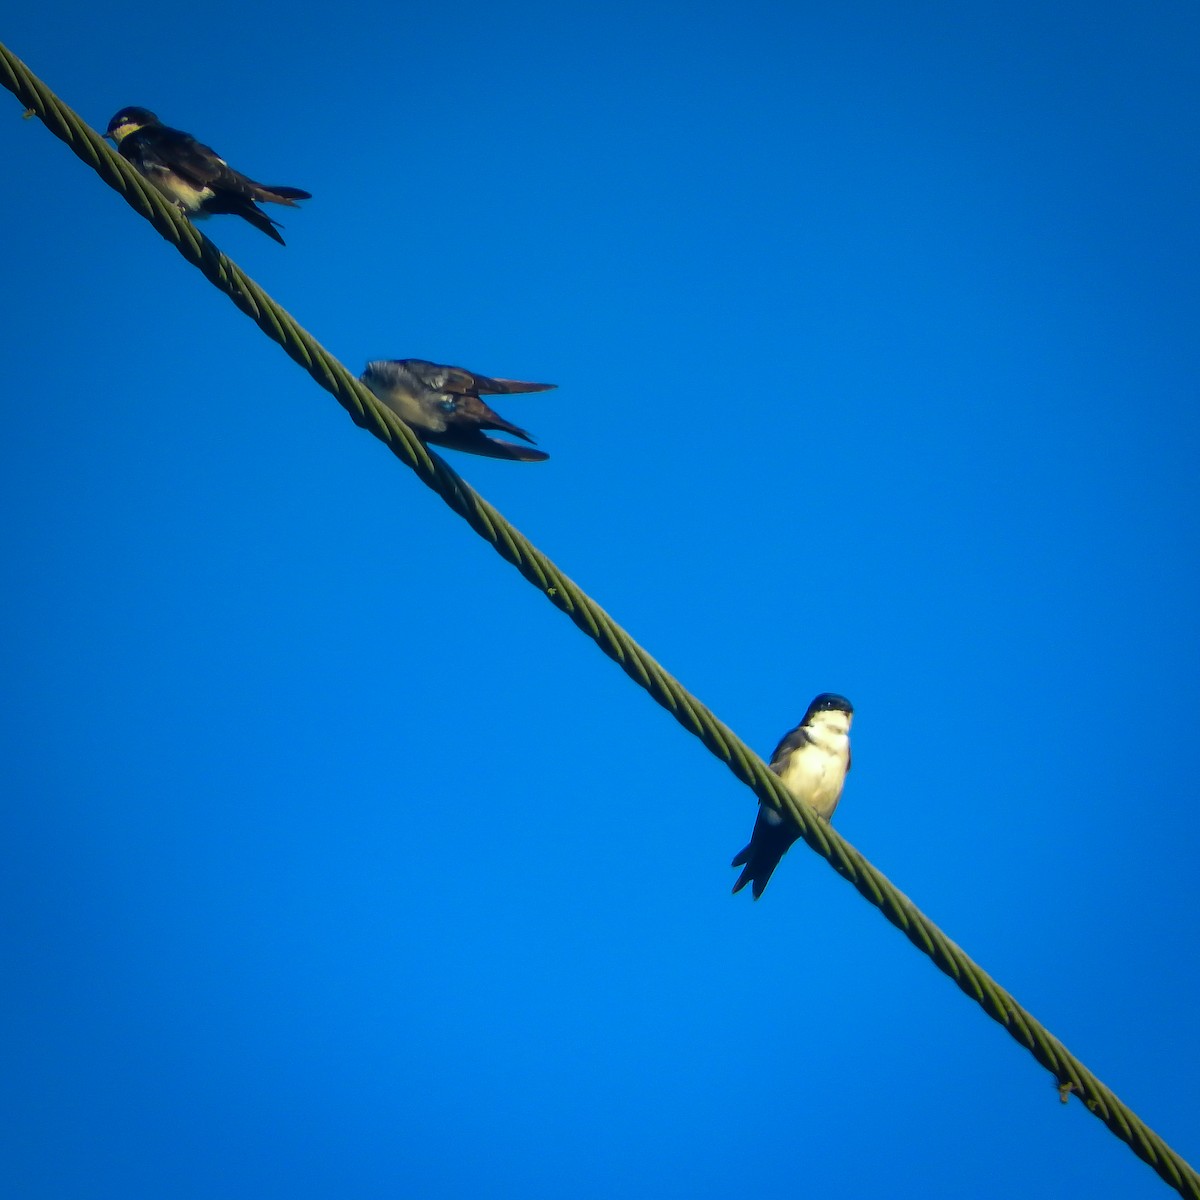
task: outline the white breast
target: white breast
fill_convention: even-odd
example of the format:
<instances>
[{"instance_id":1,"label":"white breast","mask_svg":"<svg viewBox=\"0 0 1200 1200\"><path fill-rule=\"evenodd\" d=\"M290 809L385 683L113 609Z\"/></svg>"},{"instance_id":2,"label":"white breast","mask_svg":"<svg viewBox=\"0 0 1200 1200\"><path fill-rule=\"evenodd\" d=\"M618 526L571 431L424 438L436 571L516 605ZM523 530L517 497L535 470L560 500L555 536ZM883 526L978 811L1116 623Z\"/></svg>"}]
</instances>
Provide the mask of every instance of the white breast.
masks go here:
<instances>
[{"instance_id":1,"label":"white breast","mask_svg":"<svg viewBox=\"0 0 1200 1200\"><path fill-rule=\"evenodd\" d=\"M780 776L782 781L794 795L808 803L821 816L829 820L837 806L844 784L848 758L849 740L845 737L830 740L828 745L808 744L792 754Z\"/></svg>"}]
</instances>

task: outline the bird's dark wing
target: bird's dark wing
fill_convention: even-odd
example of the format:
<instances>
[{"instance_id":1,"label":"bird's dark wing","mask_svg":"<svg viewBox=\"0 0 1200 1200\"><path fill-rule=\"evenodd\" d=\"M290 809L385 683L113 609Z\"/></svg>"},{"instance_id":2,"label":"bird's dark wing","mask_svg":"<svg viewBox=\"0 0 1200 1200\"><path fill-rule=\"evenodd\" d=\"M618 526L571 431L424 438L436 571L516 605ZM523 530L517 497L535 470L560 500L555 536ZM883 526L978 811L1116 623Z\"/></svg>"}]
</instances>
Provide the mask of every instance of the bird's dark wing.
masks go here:
<instances>
[{"instance_id":1,"label":"bird's dark wing","mask_svg":"<svg viewBox=\"0 0 1200 1200\"><path fill-rule=\"evenodd\" d=\"M147 167L175 173L198 189L211 186L229 172L229 168L212 149L184 132L163 126L156 126L134 132L125 141L131 141L139 159Z\"/></svg>"},{"instance_id":2,"label":"bird's dark wing","mask_svg":"<svg viewBox=\"0 0 1200 1200\"><path fill-rule=\"evenodd\" d=\"M495 394L510 394L549 390L557 385L493 378L474 373L462 368L421 363L421 367L432 368L432 374L428 381L438 389L457 395L472 396ZM410 360L410 365L418 360Z\"/></svg>"},{"instance_id":3,"label":"bird's dark wing","mask_svg":"<svg viewBox=\"0 0 1200 1200\"><path fill-rule=\"evenodd\" d=\"M451 426L440 432L419 432L422 439L428 443L492 458L526 462L546 461L550 455L534 448L487 436L480 426ZM506 425L494 427L509 429L513 427Z\"/></svg>"},{"instance_id":4,"label":"bird's dark wing","mask_svg":"<svg viewBox=\"0 0 1200 1200\"><path fill-rule=\"evenodd\" d=\"M204 212L211 214L230 214L240 216L282 245L286 243L278 231L279 223L270 218L249 196L220 186L211 198L205 201L202 206Z\"/></svg>"},{"instance_id":5,"label":"bird's dark wing","mask_svg":"<svg viewBox=\"0 0 1200 1200\"><path fill-rule=\"evenodd\" d=\"M770 768L779 774L784 763L788 756L805 745L810 743L811 739L803 726L800 726L786 734L773 751L769 763Z\"/></svg>"},{"instance_id":6,"label":"bird's dark wing","mask_svg":"<svg viewBox=\"0 0 1200 1200\"><path fill-rule=\"evenodd\" d=\"M529 433L506 420L476 394L457 395L454 402L455 412L453 417L448 418L448 424L507 432L531 444L535 441Z\"/></svg>"},{"instance_id":7,"label":"bird's dark wing","mask_svg":"<svg viewBox=\"0 0 1200 1200\"><path fill-rule=\"evenodd\" d=\"M482 394L508 394L538 392L555 389L557 385L553 384L529 382L479 376L475 376L475 386L477 391Z\"/></svg>"},{"instance_id":8,"label":"bird's dark wing","mask_svg":"<svg viewBox=\"0 0 1200 1200\"><path fill-rule=\"evenodd\" d=\"M405 365L429 387L434 390L448 393L455 396L477 396L478 392L475 382L476 377L465 369L414 359L403 360Z\"/></svg>"},{"instance_id":9,"label":"bird's dark wing","mask_svg":"<svg viewBox=\"0 0 1200 1200\"><path fill-rule=\"evenodd\" d=\"M139 149L143 162L148 166L172 171L198 188L209 187L215 191L235 194L252 200L269 201L294 207L296 199L310 199L311 194L297 188L263 185L230 167L214 150L185 132L167 127L151 127L130 136L140 139Z\"/></svg>"}]
</instances>

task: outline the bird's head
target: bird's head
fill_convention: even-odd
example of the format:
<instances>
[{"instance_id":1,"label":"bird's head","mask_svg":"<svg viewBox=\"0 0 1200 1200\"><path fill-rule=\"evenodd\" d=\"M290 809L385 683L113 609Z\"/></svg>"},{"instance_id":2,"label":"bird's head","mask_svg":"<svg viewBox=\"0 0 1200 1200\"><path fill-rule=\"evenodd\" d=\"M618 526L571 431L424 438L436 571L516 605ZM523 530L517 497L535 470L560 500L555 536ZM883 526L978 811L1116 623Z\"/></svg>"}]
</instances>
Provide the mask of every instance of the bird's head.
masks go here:
<instances>
[{"instance_id":1,"label":"bird's head","mask_svg":"<svg viewBox=\"0 0 1200 1200\"><path fill-rule=\"evenodd\" d=\"M811 701L801 725L821 724L843 733L849 730L854 711L852 703L842 695L831 693L821 693Z\"/></svg>"},{"instance_id":2,"label":"bird's head","mask_svg":"<svg viewBox=\"0 0 1200 1200\"><path fill-rule=\"evenodd\" d=\"M118 145L126 136L148 126L162 124L155 114L147 109L135 106L122 109L111 118L104 136Z\"/></svg>"}]
</instances>

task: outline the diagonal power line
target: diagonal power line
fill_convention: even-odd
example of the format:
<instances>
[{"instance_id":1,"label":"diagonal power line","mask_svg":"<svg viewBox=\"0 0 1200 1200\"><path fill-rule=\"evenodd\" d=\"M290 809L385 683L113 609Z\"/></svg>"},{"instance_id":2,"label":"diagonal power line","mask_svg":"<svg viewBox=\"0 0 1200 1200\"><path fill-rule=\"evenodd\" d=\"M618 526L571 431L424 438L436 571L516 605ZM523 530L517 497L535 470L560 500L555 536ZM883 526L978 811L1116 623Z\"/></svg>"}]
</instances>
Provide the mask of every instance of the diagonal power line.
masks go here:
<instances>
[{"instance_id":1,"label":"diagonal power line","mask_svg":"<svg viewBox=\"0 0 1200 1200\"><path fill-rule=\"evenodd\" d=\"M1200 1200L1200 1175L1135 1114L840 835L796 800L750 749L622 630L610 617L440 459L313 338L117 154L17 58L0 43L0 82L147 220L343 406L357 425L371 432L613 660L765 802L784 811L798 824L804 841L848 881L942 971L1053 1075L1063 1095L1075 1091L1088 1109L1182 1196Z\"/></svg>"}]
</instances>

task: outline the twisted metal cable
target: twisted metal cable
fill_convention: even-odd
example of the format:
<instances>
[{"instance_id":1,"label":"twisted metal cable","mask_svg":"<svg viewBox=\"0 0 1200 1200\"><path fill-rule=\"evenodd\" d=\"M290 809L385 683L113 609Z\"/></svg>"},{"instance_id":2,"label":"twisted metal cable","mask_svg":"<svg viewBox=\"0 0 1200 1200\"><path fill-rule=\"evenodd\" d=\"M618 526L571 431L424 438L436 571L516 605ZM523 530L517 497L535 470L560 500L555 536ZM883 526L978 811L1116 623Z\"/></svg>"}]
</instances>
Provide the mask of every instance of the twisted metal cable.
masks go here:
<instances>
[{"instance_id":1,"label":"twisted metal cable","mask_svg":"<svg viewBox=\"0 0 1200 1200\"><path fill-rule=\"evenodd\" d=\"M1074 1091L1088 1109L1182 1196L1200 1200L1200 1176L1002 988L839 834L793 797L750 749L636 643L610 617L413 434L411 430L152 187L92 129L0 43L0 82L156 229L344 407L356 424L372 433L579 628L765 802L788 813L800 828L802 838L1055 1077L1063 1101Z\"/></svg>"}]
</instances>

